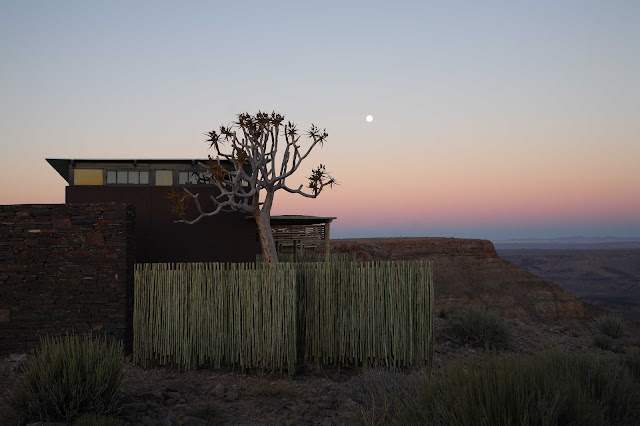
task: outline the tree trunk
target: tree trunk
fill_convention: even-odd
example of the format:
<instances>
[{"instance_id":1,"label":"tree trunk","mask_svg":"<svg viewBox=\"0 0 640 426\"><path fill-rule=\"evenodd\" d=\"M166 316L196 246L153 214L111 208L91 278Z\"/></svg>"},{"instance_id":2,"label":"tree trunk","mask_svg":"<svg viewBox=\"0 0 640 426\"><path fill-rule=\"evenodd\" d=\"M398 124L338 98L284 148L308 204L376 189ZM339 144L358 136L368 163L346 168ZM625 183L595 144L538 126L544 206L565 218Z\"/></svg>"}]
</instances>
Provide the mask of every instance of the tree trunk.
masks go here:
<instances>
[{"instance_id":1,"label":"tree trunk","mask_svg":"<svg viewBox=\"0 0 640 426\"><path fill-rule=\"evenodd\" d=\"M278 259L277 252L270 224L270 213L262 211L264 212L257 212L254 216L258 229L263 261L269 263L277 263Z\"/></svg>"}]
</instances>

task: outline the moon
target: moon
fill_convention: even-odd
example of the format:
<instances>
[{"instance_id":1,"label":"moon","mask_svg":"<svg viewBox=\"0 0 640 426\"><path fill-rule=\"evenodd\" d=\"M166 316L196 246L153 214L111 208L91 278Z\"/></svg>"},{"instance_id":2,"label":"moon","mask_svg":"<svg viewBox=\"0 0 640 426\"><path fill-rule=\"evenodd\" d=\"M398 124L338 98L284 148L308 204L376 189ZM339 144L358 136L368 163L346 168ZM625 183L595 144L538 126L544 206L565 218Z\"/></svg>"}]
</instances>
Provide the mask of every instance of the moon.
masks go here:
<instances>
[{"instance_id":1,"label":"moon","mask_svg":"<svg viewBox=\"0 0 640 426\"><path fill-rule=\"evenodd\" d=\"M373 116L371 115L367 115L365 119L366 119L367 122L371 123L373 120Z\"/></svg>"}]
</instances>

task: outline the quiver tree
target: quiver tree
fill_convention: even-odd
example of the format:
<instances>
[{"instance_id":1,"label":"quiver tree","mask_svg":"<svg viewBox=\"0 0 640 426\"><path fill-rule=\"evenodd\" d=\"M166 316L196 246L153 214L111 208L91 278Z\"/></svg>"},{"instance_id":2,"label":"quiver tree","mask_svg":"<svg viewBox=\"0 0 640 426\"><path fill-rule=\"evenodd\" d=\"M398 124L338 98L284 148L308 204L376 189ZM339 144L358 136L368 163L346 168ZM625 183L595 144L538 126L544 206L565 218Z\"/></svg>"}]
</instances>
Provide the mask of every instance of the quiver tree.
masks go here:
<instances>
[{"instance_id":1,"label":"quiver tree","mask_svg":"<svg viewBox=\"0 0 640 426\"><path fill-rule=\"evenodd\" d=\"M206 171L203 178L217 187L219 194L210 196L213 206L211 210L205 212L199 199L199 195L186 188L173 188L170 195L173 201L172 212L180 217L179 222L193 224L205 217L212 216L221 212L239 212L251 215L255 220L258 229L264 262L277 262L277 253L270 223L271 210L275 192L280 189L310 198L316 198L326 186L331 187L338 182L328 174L323 164L311 171L306 188L302 185L296 188L287 187L286 181L299 167L302 162L318 144L322 146L328 136L325 130L320 131L314 124L306 134L310 140L310 145L306 149L302 149L299 143L301 137L295 124L291 122L284 123L284 116L274 112L270 114L259 112L254 115L243 113L238 115L238 121L226 127L222 125L218 131L207 132L209 148L215 150L215 158L210 155L206 164L199 163ZM188 204L192 201L195 205L198 215L192 218L187 217Z\"/></svg>"}]
</instances>

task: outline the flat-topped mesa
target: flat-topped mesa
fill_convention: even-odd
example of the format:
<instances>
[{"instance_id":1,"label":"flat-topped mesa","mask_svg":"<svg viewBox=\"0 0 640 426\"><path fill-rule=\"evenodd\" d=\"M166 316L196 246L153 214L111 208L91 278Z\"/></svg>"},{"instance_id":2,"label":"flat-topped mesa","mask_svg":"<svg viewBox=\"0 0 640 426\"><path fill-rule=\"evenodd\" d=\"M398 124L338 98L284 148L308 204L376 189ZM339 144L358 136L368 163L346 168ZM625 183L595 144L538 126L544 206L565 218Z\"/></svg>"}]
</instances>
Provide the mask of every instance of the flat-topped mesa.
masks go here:
<instances>
[{"instance_id":1,"label":"flat-topped mesa","mask_svg":"<svg viewBox=\"0 0 640 426\"><path fill-rule=\"evenodd\" d=\"M414 260L432 260L434 264L435 311L449 311L470 306L474 306L498 311L504 317L518 319L524 322L539 321L545 322L561 320L588 319L599 309L584 303L575 297L565 292L554 283L546 281L499 257L490 241L477 239L439 238L428 238L376 238L335 240L331 241L331 251L336 252L348 252L355 253L358 260L369 261Z\"/></svg>"},{"instance_id":2,"label":"flat-topped mesa","mask_svg":"<svg viewBox=\"0 0 640 426\"><path fill-rule=\"evenodd\" d=\"M441 256L467 256L482 259L495 258L499 257L491 241L480 239L468 239L437 237L404 237L400 238L372 238L332 240L331 245L333 251L341 252L350 247L356 249L357 260L407 260L430 259Z\"/></svg>"}]
</instances>

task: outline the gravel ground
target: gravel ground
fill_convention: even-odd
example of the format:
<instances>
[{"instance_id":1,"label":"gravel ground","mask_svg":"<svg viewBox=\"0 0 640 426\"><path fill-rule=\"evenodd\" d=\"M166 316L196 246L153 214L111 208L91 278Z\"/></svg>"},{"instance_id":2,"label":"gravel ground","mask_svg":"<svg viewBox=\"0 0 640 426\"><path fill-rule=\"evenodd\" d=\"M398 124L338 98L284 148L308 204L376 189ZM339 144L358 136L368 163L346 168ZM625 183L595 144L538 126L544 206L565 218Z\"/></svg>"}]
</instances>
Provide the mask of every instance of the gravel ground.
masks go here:
<instances>
[{"instance_id":1,"label":"gravel ground","mask_svg":"<svg viewBox=\"0 0 640 426\"><path fill-rule=\"evenodd\" d=\"M180 372L170 367L144 369L133 364L125 357L125 375L123 404L120 416L129 425L212 425L223 424L246 425L268 424L289 425L321 425L350 424L361 415L361 408L353 399L353 389L348 386L353 377L368 373L360 368L337 368L328 365L319 371L314 366L306 366L291 380L284 374L255 371L246 374L229 370L213 370L205 368L189 372ZM595 354L605 352L593 346L593 325L586 321L558 324L526 324L511 320L514 337L512 346L504 352L517 356L552 348L564 351L588 351ZM484 350L455 344L443 338L437 338L433 372L442 371L451 361L482 354ZM13 355L0 360L0 378L4 395L20 377L25 356ZM637 334L628 334L617 342L620 350L627 346L640 344ZM436 317L436 336L444 320ZM424 371L414 370L412 374L423 374ZM0 412L6 412L0 405Z\"/></svg>"}]
</instances>

